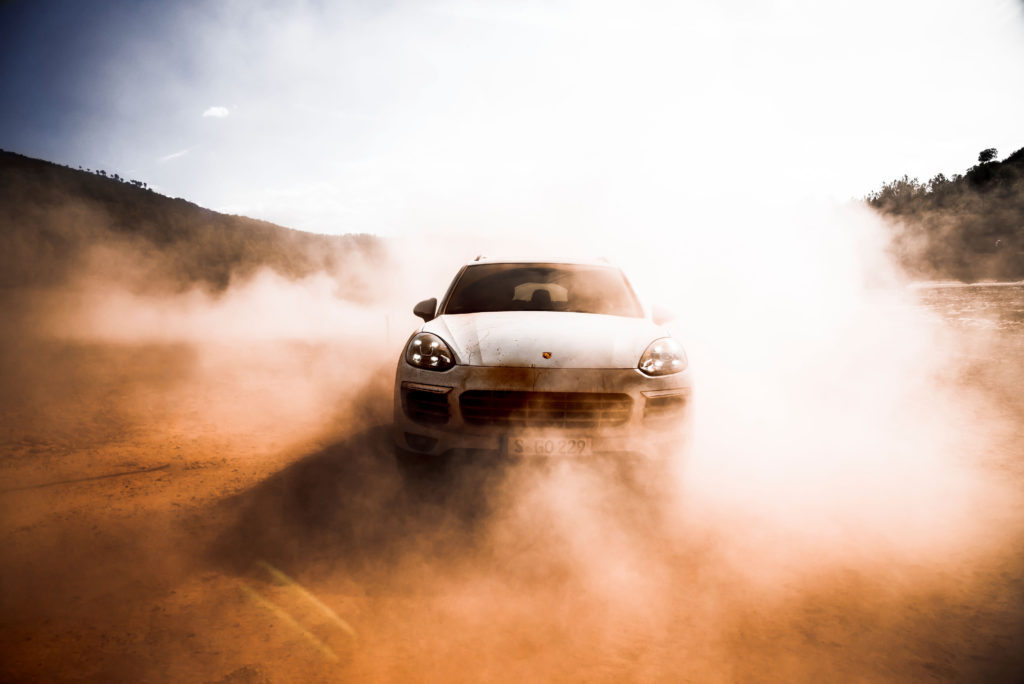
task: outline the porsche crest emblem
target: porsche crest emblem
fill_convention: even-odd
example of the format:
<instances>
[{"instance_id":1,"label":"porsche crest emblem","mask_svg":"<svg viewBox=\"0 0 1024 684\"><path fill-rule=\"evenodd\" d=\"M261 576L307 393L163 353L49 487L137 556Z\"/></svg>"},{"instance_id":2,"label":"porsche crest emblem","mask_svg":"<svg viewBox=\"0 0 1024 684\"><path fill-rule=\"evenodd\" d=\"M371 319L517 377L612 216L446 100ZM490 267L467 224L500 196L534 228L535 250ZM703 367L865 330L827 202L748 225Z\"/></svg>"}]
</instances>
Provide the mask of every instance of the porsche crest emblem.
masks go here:
<instances>
[{"instance_id":1,"label":"porsche crest emblem","mask_svg":"<svg viewBox=\"0 0 1024 684\"><path fill-rule=\"evenodd\" d=\"M544 351L546 352L542 352L542 357L545 359L549 359L553 356L551 352Z\"/></svg>"}]
</instances>

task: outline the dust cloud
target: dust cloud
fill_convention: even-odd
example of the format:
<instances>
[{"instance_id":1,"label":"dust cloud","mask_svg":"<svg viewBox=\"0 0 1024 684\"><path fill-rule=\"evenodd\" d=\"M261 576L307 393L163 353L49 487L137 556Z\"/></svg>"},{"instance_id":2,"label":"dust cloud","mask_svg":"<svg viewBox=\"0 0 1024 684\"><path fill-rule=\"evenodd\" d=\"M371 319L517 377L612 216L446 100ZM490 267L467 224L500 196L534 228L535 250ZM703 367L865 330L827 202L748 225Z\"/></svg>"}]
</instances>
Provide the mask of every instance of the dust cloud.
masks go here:
<instances>
[{"instance_id":1,"label":"dust cloud","mask_svg":"<svg viewBox=\"0 0 1024 684\"><path fill-rule=\"evenodd\" d=\"M1021 401L1012 388L1020 378L1021 341L998 331L966 332L925 306L884 258L881 224L857 206L696 212L681 225L596 226L588 240L535 230L486 238L467 230L388 242L387 264L353 265L347 276L364 284L355 302L324 272L296 279L261 270L216 293L200 288L171 292L124 288L115 247L60 287L6 292L13 316L3 335L4 484L0 499L5 542L2 554L3 680L90 681L589 680L1009 679L1021 673L1022 599ZM476 255L508 252L608 256L625 267L646 300L675 309L673 331L686 346L697 381L692 434L668 466L607 460L505 466L476 462L404 476L393 462L388 433L394 365L414 322L412 304L442 292L458 265ZM765 227L736 236L729 226L752 221Z\"/></svg>"}]
</instances>

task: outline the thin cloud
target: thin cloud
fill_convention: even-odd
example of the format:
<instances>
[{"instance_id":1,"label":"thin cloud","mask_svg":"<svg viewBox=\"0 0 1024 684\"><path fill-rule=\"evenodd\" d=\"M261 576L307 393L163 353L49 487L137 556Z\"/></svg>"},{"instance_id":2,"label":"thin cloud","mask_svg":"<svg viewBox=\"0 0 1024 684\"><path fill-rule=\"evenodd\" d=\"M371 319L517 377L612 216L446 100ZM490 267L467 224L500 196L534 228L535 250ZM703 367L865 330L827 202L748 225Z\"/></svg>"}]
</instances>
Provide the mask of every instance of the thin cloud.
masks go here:
<instances>
[{"instance_id":1,"label":"thin cloud","mask_svg":"<svg viewBox=\"0 0 1024 684\"><path fill-rule=\"evenodd\" d=\"M187 155L190 151L191 148L188 148L157 158L158 163L164 163L171 160Z\"/></svg>"},{"instance_id":2,"label":"thin cloud","mask_svg":"<svg viewBox=\"0 0 1024 684\"><path fill-rule=\"evenodd\" d=\"M203 112L202 116L205 118L207 117L224 118L228 116L230 112L226 107L220 106L211 106Z\"/></svg>"}]
</instances>

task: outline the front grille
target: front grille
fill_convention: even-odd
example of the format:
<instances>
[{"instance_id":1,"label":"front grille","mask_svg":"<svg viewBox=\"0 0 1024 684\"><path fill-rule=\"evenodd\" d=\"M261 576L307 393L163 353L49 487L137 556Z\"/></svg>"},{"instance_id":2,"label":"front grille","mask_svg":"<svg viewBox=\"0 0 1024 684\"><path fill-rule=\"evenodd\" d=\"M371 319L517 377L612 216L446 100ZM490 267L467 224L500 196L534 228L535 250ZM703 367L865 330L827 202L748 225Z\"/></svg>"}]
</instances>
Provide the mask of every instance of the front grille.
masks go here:
<instances>
[{"instance_id":1,"label":"front grille","mask_svg":"<svg viewBox=\"0 0 1024 684\"><path fill-rule=\"evenodd\" d=\"M449 419L449 409L447 393L414 389L403 387L402 396L403 409L408 417L413 421L425 424L446 424Z\"/></svg>"},{"instance_id":2,"label":"front grille","mask_svg":"<svg viewBox=\"0 0 1024 684\"><path fill-rule=\"evenodd\" d=\"M686 406L686 396L681 394L669 395L647 397L644 409L644 420L663 421L681 416L685 410Z\"/></svg>"},{"instance_id":3,"label":"front grille","mask_svg":"<svg viewBox=\"0 0 1024 684\"><path fill-rule=\"evenodd\" d=\"M579 429L620 426L628 422L632 407L632 398L626 394L473 390L462 393L459 401L463 418L466 424L504 426L518 428L556 428Z\"/></svg>"}]
</instances>

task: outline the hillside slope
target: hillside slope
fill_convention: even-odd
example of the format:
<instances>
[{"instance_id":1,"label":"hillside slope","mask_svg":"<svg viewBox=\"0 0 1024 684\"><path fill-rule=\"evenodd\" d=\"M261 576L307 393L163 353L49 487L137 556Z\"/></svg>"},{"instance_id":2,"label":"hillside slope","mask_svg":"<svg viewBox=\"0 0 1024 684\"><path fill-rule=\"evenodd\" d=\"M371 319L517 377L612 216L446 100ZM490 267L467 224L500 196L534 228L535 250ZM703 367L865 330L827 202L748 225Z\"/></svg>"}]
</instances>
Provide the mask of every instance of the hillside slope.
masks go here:
<instances>
[{"instance_id":1,"label":"hillside slope","mask_svg":"<svg viewBox=\"0 0 1024 684\"><path fill-rule=\"evenodd\" d=\"M172 199L145 188L141 184L74 169L0 150L0 288L61 286L83 270L102 270L134 291L173 292L198 287L215 294L224 291L233 280L243 279L266 267L287 278L300 278L322 271L338 279L343 298L359 300L369 295L351 265L383 262L385 249L377 238L369 235L319 235L285 228L271 223L211 211L181 199Z\"/></svg>"},{"instance_id":2,"label":"hillside slope","mask_svg":"<svg viewBox=\"0 0 1024 684\"><path fill-rule=\"evenodd\" d=\"M979 156L979 163L965 172L949 178L940 173L925 183L904 176L889 183L867 197L868 203L894 222L892 248L900 262L913 277L970 281L1024 279L1024 147L1001 161L995 159L996 149L985 150Z\"/></svg>"}]
</instances>

